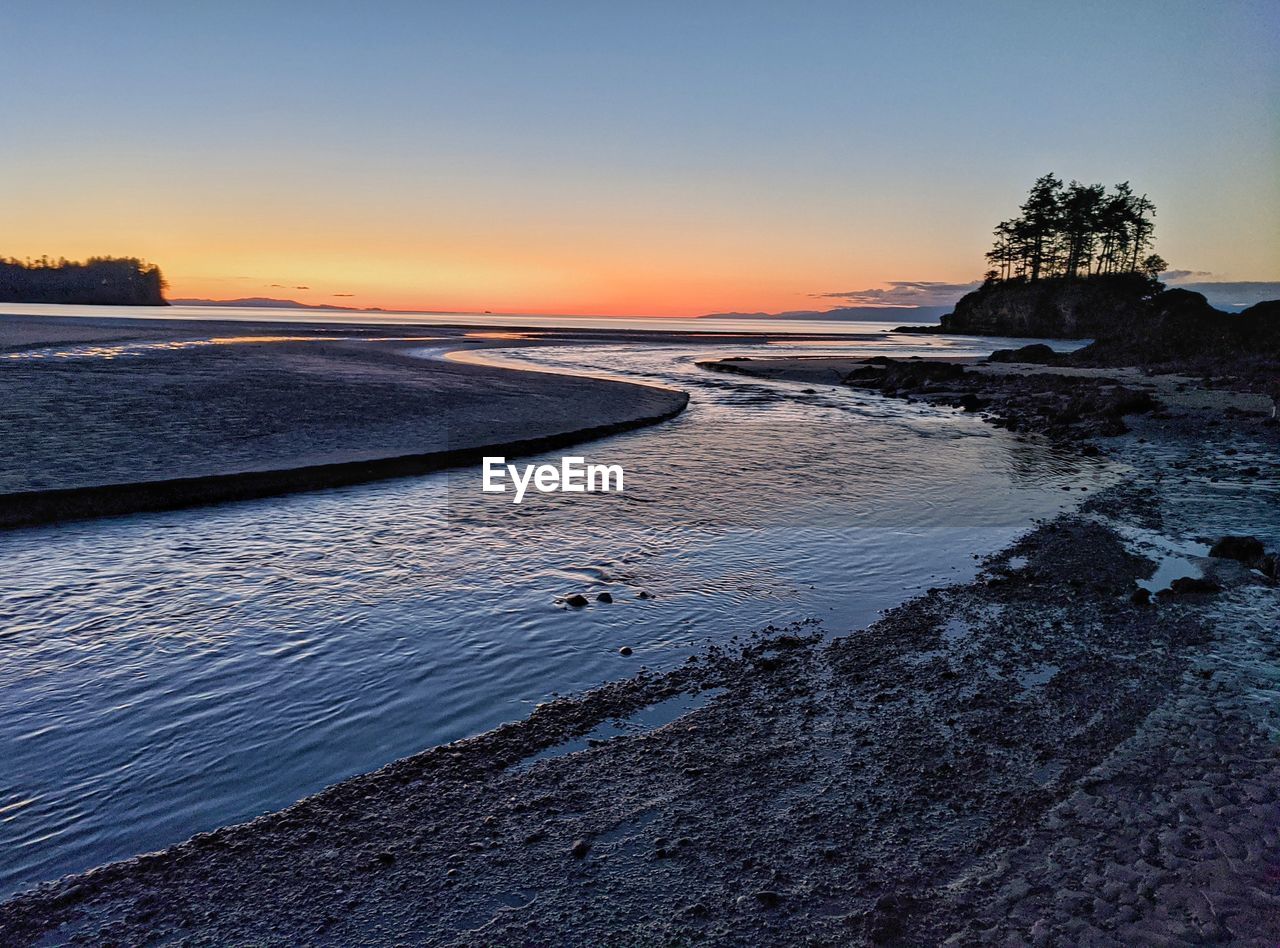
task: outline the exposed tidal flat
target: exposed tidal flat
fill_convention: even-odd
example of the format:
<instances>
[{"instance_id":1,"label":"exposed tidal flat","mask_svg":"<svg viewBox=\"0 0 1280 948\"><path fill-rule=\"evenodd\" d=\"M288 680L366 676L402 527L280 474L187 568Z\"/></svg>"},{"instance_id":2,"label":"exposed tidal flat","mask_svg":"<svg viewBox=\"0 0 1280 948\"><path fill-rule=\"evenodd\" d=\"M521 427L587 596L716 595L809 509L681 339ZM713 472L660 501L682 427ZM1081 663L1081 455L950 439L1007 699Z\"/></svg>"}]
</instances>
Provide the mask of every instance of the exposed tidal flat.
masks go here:
<instances>
[{"instance_id":1,"label":"exposed tidal flat","mask_svg":"<svg viewBox=\"0 0 1280 948\"><path fill-rule=\"evenodd\" d=\"M254 326L134 321L126 333L108 321L85 321L79 341L63 321L10 318L0 331L26 343L0 351L0 371L11 403L0 419L0 433L9 449L0 468L0 527L224 501L419 473L462 463L495 448L536 450L661 420L682 411L686 398L680 391L593 379L557 378L442 362L426 372L408 346L447 343L461 348L484 336L453 329L411 334L369 327L271 329ZM38 341L43 324L55 339Z\"/></svg>"},{"instance_id":2,"label":"exposed tidal flat","mask_svg":"<svg viewBox=\"0 0 1280 948\"><path fill-rule=\"evenodd\" d=\"M602 341L470 353L469 361L615 376L690 392L689 409L670 421L574 449L627 467L625 495L531 498L519 508L481 494L474 470L233 505L18 531L0 540L19 595L5 603L6 748L24 804L6 811L24 882L154 847L287 803L346 776L406 758L272 815L20 896L0 908L0 932L10 938L299 942L560 943L719 941L1021 941L1048 933L1070 940L1249 938L1275 929L1266 850L1275 844L1272 722L1274 585L1240 564L1203 558L1205 536L1248 531L1276 546L1275 431L1253 417L1222 424L1220 405L1134 422L1137 432L1099 439L1101 455L995 428L966 413L832 384L729 377L700 370L707 343ZM1216 578L1221 594L1135 603L1132 594L1168 563ZM615 602L573 612L555 600L569 592L610 592ZM721 341L717 356L756 354L762 347ZM632 716L654 706L674 709L652 721Z\"/></svg>"}]
</instances>

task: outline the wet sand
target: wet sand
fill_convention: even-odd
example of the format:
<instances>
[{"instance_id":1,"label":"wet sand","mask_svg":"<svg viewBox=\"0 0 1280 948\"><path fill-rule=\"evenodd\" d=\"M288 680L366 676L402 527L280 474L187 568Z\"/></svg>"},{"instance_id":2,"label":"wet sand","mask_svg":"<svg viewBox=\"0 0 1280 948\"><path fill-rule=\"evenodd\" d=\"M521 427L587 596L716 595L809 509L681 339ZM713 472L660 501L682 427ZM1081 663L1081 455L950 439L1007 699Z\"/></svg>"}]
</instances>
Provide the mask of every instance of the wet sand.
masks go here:
<instances>
[{"instance_id":1,"label":"wet sand","mask_svg":"<svg viewBox=\"0 0 1280 948\"><path fill-rule=\"evenodd\" d=\"M1136 944L1271 943L1280 932L1277 718L1273 694L1280 592L1274 580L1235 561L1169 553L1227 533L1256 532L1272 550L1280 543L1280 435L1260 415L1229 412L1210 398L1125 419L1133 431L1097 441L1133 474L988 560L976 582L931 590L865 629L822 641L806 626L763 629L736 649L714 650L671 674L641 676L542 706L523 721L392 764L250 823L200 835L179 846L39 887L0 906L0 942L345 944L901 944ZM648 732L591 740L593 728L675 694L703 694L705 706ZM1139 594L1172 562L1217 584L1212 594Z\"/></svg>"},{"instance_id":2,"label":"wet sand","mask_svg":"<svg viewBox=\"0 0 1280 948\"><path fill-rule=\"evenodd\" d=\"M0 381L10 401L0 420L0 435L7 448L0 466L0 527L232 500L420 473L477 461L483 454L521 454L551 449L672 417L688 403L685 393L617 381L549 375L423 359L409 353L421 347L463 347L484 342L457 329L198 323L173 321L5 317L0 326Z\"/></svg>"}]
</instances>

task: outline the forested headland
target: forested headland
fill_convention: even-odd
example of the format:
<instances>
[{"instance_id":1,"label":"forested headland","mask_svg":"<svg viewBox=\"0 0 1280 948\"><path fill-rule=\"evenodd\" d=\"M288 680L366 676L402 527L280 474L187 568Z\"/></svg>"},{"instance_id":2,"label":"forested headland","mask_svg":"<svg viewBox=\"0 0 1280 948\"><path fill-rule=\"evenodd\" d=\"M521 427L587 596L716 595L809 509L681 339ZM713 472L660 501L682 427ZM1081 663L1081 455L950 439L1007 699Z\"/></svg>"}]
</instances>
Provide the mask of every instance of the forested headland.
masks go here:
<instances>
[{"instance_id":1,"label":"forested headland","mask_svg":"<svg viewBox=\"0 0 1280 948\"><path fill-rule=\"evenodd\" d=\"M55 262L43 257L37 260L0 259L0 302L112 305L168 305L163 294L166 284L159 267L136 258L93 257L81 263L60 259Z\"/></svg>"},{"instance_id":2,"label":"forested headland","mask_svg":"<svg viewBox=\"0 0 1280 948\"><path fill-rule=\"evenodd\" d=\"M991 265L981 286L963 296L936 329L947 333L1036 338L1092 338L1096 343L1080 351L1079 358L1095 365L1138 365L1170 371L1224 373L1274 377L1275 360L1280 357L1280 301L1263 301L1239 314L1222 312L1212 307L1203 295L1182 288L1166 289L1158 278L1169 266L1153 249L1155 205L1146 194L1138 194L1127 181L1109 189L1102 185L1067 184L1051 173L1036 180L1017 216L996 225L994 246L986 256ZM934 327L904 328L898 331L936 331Z\"/></svg>"},{"instance_id":3,"label":"forested headland","mask_svg":"<svg viewBox=\"0 0 1280 948\"><path fill-rule=\"evenodd\" d=\"M989 267L981 286L957 302L954 312L941 318L942 329L947 332L1040 337L1097 337L1119 323L1129 323L1146 311L1147 303L1164 289L1158 277L1169 266L1153 249L1155 203L1126 182L1111 186L1064 181L1052 173L1037 178L1016 216L995 225L993 246L986 256Z\"/></svg>"}]
</instances>

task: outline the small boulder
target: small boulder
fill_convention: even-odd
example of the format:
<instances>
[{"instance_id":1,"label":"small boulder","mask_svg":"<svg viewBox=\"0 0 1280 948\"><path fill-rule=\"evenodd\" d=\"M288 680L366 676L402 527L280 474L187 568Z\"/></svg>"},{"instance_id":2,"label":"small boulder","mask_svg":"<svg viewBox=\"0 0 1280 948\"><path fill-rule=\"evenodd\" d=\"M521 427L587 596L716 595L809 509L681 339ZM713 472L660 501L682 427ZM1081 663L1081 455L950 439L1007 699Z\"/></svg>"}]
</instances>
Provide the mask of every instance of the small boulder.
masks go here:
<instances>
[{"instance_id":1,"label":"small boulder","mask_svg":"<svg viewBox=\"0 0 1280 948\"><path fill-rule=\"evenodd\" d=\"M633 654L633 650L628 646L622 646L619 650L619 654L623 656L629 656Z\"/></svg>"},{"instance_id":2,"label":"small boulder","mask_svg":"<svg viewBox=\"0 0 1280 948\"><path fill-rule=\"evenodd\" d=\"M571 854L574 858L581 859L586 857L590 850L591 845L586 839L578 839L573 844L571 848Z\"/></svg>"},{"instance_id":3,"label":"small boulder","mask_svg":"<svg viewBox=\"0 0 1280 948\"><path fill-rule=\"evenodd\" d=\"M1221 591L1219 584L1203 577L1182 577L1172 581L1169 588L1170 593L1181 595L1186 594L1212 594Z\"/></svg>"},{"instance_id":4,"label":"small boulder","mask_svg":"<svg viewBox=\"0 0 1280 948\"><path fill-rule=\"evenodd\" d=\"M1232 536L1223 536L1211 547L1209 555L1212 557L1236 560L1248 565L1252 565L1262 559L1265 552L1263 544L1258 538L1251 536Z\"/></svg>"},{"instance_id":5,"label":"small boulder","mask_svg":"<svg viewBox=\"0 0 1280 948\"><path fill-rule=\"evenodd\" d=\"M1045 344L1032 344L1015 349L998 349L989 356L988 361L1000 363L1051 364L1058 362L1058 355L1051 347Z\"/></svg>"},{"instance_id":6,"label":"small boulder","mask_svg":"<svg viewBox=\"0 0 1280 948\"><path fill-rule=\"evenodd\" d=\"M565 598L564 602L568 605L575 608L581 608L588 605L588 600L584 595L578 594L574 594Z\"/></svg>"},{"instance_id":7,"label":"small boulder","mask_svg":"<svg viewBox=\"0 0 1280 948\"><path fill-rule=\"evenodd\" d=\"M1134 605L1141 606L1145 606L1150 604L1151 594L1149 590L1140 586L1132 592L1131 601Z\"/></svg>"},{"instance_id":8,"label":"small boulder","mask_svg":"<svg viewBox=\"0 0 1280 948\"><path fill-rule=\"evenodd\" d=\"M599 593L596 597L597 602L608 604L614 601L611 593L605 591Z\"/></svg>"}]
</instances>

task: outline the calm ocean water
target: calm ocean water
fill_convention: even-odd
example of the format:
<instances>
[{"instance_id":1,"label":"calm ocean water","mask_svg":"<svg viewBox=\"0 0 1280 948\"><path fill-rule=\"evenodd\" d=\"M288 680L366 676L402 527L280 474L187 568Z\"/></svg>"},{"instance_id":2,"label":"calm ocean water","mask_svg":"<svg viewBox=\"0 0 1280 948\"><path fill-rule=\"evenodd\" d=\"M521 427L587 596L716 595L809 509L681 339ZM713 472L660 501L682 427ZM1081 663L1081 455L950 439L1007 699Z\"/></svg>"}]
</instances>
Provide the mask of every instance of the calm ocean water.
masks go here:
<instances>
[{"instance_id":1,"label":"calm ocean water","mask_svg":"<svg viewBox=\"0 0 1280 948\"><path fill-rule=\"evenodd\" d=\"M882 323L841 320L767 320L743 318L615 317L508 313L498 314L395 312L389 311L369 312L281 307L252 307L177 305L164 307L101 306L89 308L71 305L2 303L0 314L165 320L234 321L323 324L328 325L462 325L501 328L519 327L568 329L651 330L674 332L727 332L846 333L879 332L896 325L919 324L908 309L899 309Z\"/></svg>"},{"instance_id":2,"label":"calm ocean water","mask_svg":"<svg viewBox=\"0 0 1280 948\"><path fill-rule=\"evenodd\" d=\"M531 495L517 508L504 495L481 495L478 469L217 507L57 526L0 535L0 874L0 894L280 807L351 774L525 715L535 702L649 668L670 668L696 649L772 623L816 616L832 634L850 631L916 591L970 574L973 553L996 550L1037 517L1061 508L1116 476L1105 464L1072 458L960 415L835 388L800 396L798 387L707 373L694 361L761 348L621 344L489 351L467 355L562 371L586 371L681 387L692 394L689 411L670 423L586 444L570 453L625 466L628 490L622 495ZM983 352L1003 342L879 336L849 344L874 352L934 347ZM567 610L557 596L611 591L615 604Z\"/></svg>"}]
</instances>

